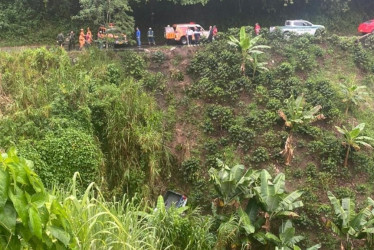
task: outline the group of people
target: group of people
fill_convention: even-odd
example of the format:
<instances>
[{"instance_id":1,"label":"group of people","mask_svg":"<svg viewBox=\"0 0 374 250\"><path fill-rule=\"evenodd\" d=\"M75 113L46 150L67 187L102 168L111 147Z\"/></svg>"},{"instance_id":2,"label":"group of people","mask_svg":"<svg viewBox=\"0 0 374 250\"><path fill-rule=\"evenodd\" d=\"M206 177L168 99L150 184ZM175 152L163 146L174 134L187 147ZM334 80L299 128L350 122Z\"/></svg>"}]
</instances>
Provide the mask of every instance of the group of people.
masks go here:
<instances>
[{"instance_id":1,"label":"group of people","mask_svg":"<svg viewBox=\"0 0 374 250\"><path fill-rule=\"evenodd\" d=\"M89 27L88 26L86 34L84 33L84 29L82 29L80 30L79 41L79 49L82 50L84 46L90 46L92 44L93 40L92 33Z\"/></svg>"},{"instance_id":2,"label":"group of people","mask_svg":"<svg viewBox=\"0 0 374 250\"><path fill-rule=\"evenodd\" d=\"M194 27L190 28L189 28L186 33L187 33L187 40L188 46L196 45L197 47L200 43L201 31L200 27Z\"/></svg>"},{"instance_id":3,"label":"group of people","mask_svg":"<svg viewBox=\"0 0 374 250\"><path fill-rule=\"evenodd\" d=\"M93 42L92 33L90 30L90 28L87 28L87 31L85 35L84 30L85 29L81 29L80 31L79 40L79 47L80 51L85 46L89 46ZM68 41L68 47L69 51L76 48L75 47L76 40L74 31L69 31L71 32L67 35ZM65 38L62 32L57 35L57 42L60 47L63 47L65 39Z\"/></svg>"},{"instance_id":4,"label":"group of people","mask_svg":"<svg viewBox=\"0 0 374 250\"><path fill-rule=\"evenodd\" d=\"M151 27L148 30L147 34L148 42L149 45L156 45L155 42L154 36L154 32ZM139 28L137 26L136 28L135 35L138 48L139 47L141 47L141 32Z\"/></svg>"},{"instance_id":5,"label":"group of people","mask_svg":"<svg viewBox=\"0 0 374 250\"><path fill-rule=\"evenodd\" d=\"M187 29L186 36L187 34L187 42L188 46L196 45L197 47L200 43L201 31L200 27L192 27ZM86 34L83 29L80 30L79 39L79 49L82 50L86 46L90 46L93 41L92 32L88 26ZM212 42L216 38L218 31L216 25L209 27L209 34L207 38L208 42ZM72 30L68 35L68 40L69 50L75 49L75 34ZM148 43L150 45L155 45L155 39L154 32L150 26L147 33ZM137 26L136 28L135 35L138 48L141 46L141 31ZM59 33L57 37L57 42L60 47L62 47L64 43L65 38L63 33ZM255 25L255 31L256 35L259 35L261 28L257 22ZM102 38L104 35L100 29L98 35L98 39Z\"/></svg>"}]
</instances>

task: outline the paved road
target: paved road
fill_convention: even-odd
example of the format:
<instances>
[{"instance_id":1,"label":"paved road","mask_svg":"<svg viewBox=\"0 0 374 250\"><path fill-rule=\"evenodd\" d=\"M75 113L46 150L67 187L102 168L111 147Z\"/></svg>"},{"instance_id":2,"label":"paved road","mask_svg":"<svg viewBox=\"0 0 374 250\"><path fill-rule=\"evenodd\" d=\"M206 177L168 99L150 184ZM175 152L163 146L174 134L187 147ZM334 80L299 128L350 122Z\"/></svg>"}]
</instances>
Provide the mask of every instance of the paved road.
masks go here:
<instances>
[{"instance_id":1,"label":"paved road","mask_svg":"<svg viewBox=\"0 0 374 250\"><path fill-rule=\"evenodd\" d=\"M53 46L49 45L27 45L25 46L16 46L0 47L0 51L12 52L15 51L21 51L27 49L34 49L43 47L50 48ZM109 48L109 50L120 51L128 50L143 51L143 50L155 48L159 47L163 47L166 45L160 45L152 46L148 45L144 45L139 48L136 46L128 46L121 48ZM182 45L175 45L173 46L169 46L172 47L182 47ZM63 47L67 50L67 46ZM76 50L72 50L75 51L79 51L77 48ZM102 49L105 50L105 49L106 48Z\"/></svg>"}]
</instances>

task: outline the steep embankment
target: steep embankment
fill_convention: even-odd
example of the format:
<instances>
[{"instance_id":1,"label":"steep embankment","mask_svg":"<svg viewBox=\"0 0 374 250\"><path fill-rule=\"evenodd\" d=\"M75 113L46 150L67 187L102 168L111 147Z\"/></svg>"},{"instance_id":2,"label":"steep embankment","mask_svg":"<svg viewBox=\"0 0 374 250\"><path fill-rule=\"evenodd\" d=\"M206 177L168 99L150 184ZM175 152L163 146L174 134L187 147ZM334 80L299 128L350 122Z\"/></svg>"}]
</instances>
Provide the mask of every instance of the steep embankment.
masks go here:
<instances>
[{"instance_id":1,"label":"steep embankment","mask_svg":"<svg viewBox=\"0 0 374 250\"><path fill-rule=\"evenodd\" d=\"M339 198L352 197L360 208L366 204L366 198L372 193L373 187L371 180L374 169L373 151L360 144L361 151L352 147L348 155L348 166L343 166L347 148L344 135L340 134L335 126L351 128L362 123L366 124L365 129L360 133L370 137L374 136L373 111L373 55L370 49L370 41L366 41L366 48L356 43L354 38L333 36L323 39L309 37L294 37L288 40L272 37L259 41L272 47L259 60L268 62L268 65L257 65L257 72L253 75L253 63L248 60L246 76L240 74L240 55L223 41L214 43L201 48L180 48L173 50L159 50L166 58L156 66L154 62L149 70L167 74L167 80L160 91L155 91L160 108L173 114L170 118L174 135L168 145L180 163L171 170L174 176L166 186L189 195L189 204L202 206L210 211L210 202L215 196L214 191L210 188L208 170L212 167L217 168L215 159L219 158L230 166L240 163L252 169L266 169L274 175L280 172L285 172L287 191L302 190L304 207L298 210L300 217L294 220L299 230L311 241L323 242L323 249L332 249L339 245L338 241L327 227L326 221L334 217L327 194L329 190ZM323 106L320 111L324 116L323 120L312 120L288 129L279 114L280 109L291 119L297 119L289 104L298 96L304 96L304 111L319 105ZM292 155L290 165L285 164L285 159L281 153L290 134L292 134ZM352 93L356 86L365 86L359 91ZM259 66L268 67L268 71Z\"/></svg>"}]
</instances>

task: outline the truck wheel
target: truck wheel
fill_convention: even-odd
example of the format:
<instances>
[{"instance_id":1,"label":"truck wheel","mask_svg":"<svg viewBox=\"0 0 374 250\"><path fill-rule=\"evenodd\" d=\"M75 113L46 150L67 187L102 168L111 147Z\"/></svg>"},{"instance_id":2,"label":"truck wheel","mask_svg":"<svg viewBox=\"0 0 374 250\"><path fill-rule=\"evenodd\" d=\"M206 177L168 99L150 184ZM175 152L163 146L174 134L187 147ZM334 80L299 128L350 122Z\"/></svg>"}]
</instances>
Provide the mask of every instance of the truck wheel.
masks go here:
<instances>
[{"instance_id":1,"label":"truck wheel","mask_svg":"<svg viewBox=\"0 0 374 250\"><path fill-rule=\"evenodd\" d=\"M322 37L323 33L323 30L319 29L317 29L314 35L314 36L318 38Z\"/></svg>"},{"instance_id":2,"label":"truck wheel","mask_svg":"<svg viewBox=\"0 0 374 250\"><path fill-rule=\"evenodd\" d=\"M181 44L183 45L187 45L187 38L186 37L182 37L180 40Z\"/></svg>"}]
</instances>

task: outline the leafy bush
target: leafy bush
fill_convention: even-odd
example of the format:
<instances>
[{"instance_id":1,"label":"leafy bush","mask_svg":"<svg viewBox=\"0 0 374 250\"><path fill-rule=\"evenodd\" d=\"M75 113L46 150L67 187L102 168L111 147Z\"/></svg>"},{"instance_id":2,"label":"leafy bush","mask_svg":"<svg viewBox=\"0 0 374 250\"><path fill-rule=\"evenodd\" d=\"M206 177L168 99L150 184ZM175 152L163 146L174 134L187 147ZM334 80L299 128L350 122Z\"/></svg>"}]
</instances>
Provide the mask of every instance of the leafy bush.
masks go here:
<instances>
[{"instance_id":1,"label":"leafy bush","mask_svg":"<svg viewBox=\"0 0 374 250\"><path fill-rule=\"evenodd\" d=\"M62 130L63 129L47 133L44 139L39 142L37 147L41 157L48 167L46 173L41 172L41 176L48 176L49 173L53 173L53 181L62 184L68 184L71 177L75 172L79 172L82 178L84 187L90 183L98 180L99 169L102 163L102 156L99 148L92 136L75 129L70 128ZM48 184L51 180L47 180Z\"/></svg>"},{"instance_id":2,"label":"leafy bush","mask_svg":"<svg viewBox=\"0 0 374 250\"><path fill-rule=\"evenodd\" d=\"M286 79L294 75L294 68L291 64L287 62L283 62L276 68L276 72L277 76L283 78L281 79Z\"/></svg>"},{"instance_id":3,"label":"leafy bush","mask_svg":"<svg viewBox=\"0 0 374 250\"><path fill-rule=\"evenodd\" d=\"M118 85L120 80L120 72L118 68L115 64L108 64L107 69L107 74L108 82L112 84Z\"/></svg>"},{"instance_id":4,"label":"leafy bush","mask_svg":"<svg viewBox=\"0 0 374 250\"><path fill-rule=\"evenodd\" d=\"M209 105L206 111L207 117L211 119L215 128L219 130L228 129L231 125L233 121L233 111L231 108L219 105Z\"/></svg>"},{"instance_id":5,"label":"leafy bush","mask_svg":"<svg viewBox=\"0 0 374 250\"><path fill-rule=\"evenodd\" d=\"M122 63L124 68L125 73L129 76L133 77L136 79L140 79L144 76L145 72L146 63L142 56L132 51L126 51L121 55L122 59Z\"/></svg>"},{"instance_id":6,"label":"leafy bush","mask_svg":"<svg viewBox=\"0 0 374 250\"><path fill-rule=\"evenodd\" d=\"M256 163L260 163L265 162L268 160L269 160L269 154L266 148L260 146L253 152L252 157L252 161Z\"/></svg>"},{"instance_id":7,"label":"leafy bush","mask_svg":"<svg viewBox=\"0 0 374 250\"><path fill-rule=\"evenodd\" d=\"M195 158L191 158L182 162L182 171L184 179L189 182L194 182L198 177L198 171L200 168L200 163L199 159Z\"/></svg>"},{"instance_id":8,"label":"leafy bush","mask_svg":"<svg viewBox=\"0 0 374 250\"><path fill-rule=\"evenodd\" d=\"M261 85L258 86L257 85L255 91L254 96L257 104L263 104L267 103L269 96L268 97L268 92L267 88Z\"/></svg>"},{"instance_id":9,"label":"leafy bush","mask_svg":"<svg viewBox=\"0 0 374 250\"><path fill-rule=\"evenodd\" d=\"M256 135L254 131L251 129L238 124L235 124L230 127L228 131L230 135L231 140L237 145L245 150L247 150L254 144L254 140Z\"/></svg>"},{"instance_id":10,"label":"leafy bush","mask_svg":"<svg viewBox=\"0 0 374 250\"><path fill-rule=\"evenodd\" d=\"M335 117L335 119L339 117L341 113L338 108L340 104L340 97L339 99L338 94L334 89L330 81L323 79L319 79L315 80L310 80L306 82L307 93L306 94L306 100L312 105L322 105L322 112L326 117L331 119Z\"/></svg>"},{"instance_id":11,"label":"leafy bush","mask_svg":"<svg viewBox=\"0 0 374 250\"><path fill-rule=\"evenodd\" d=\"M367 52L364 50L361 44L356 44L353 48L353 53L354 61L359 68L361 69L368 70L370 67L370 60L369 60Z\"/></svg>"},{"instance_id":12,"label":"leafy bush","mask_svg":"<svg viewBox=\"0 0 374 250\"><path fill-rule=\"evenodd\" d=\"M296 56L297 58L296 68L302 71L307 70L311 70L315 65L315 60L311 54L309 52L305 51L299 51Z\"/></svg>"},{"instance_id":13,"label":"leafy bush","mask_svg":"<svg viewBox=\"0 0 374 250\"><path fill-rule=\"evenodd\" d=\"M148 90L152 91L157 90L162 91L165 89L166 79L163 73L159 72L155 73L146 73L141 81L141 84Z\"/></svg>"},{"instance_id":14,"label":"leafy bush","mask_svg":"<svg viewBox=\"0 0 374 250\"><path fill-rule=\"evenodd\" d=\"M161 51L158 50L158 51L153 52L151 55L151 61L154 63L158 64L159 66L163 64L165 62L166 58L165 54Z\"/></svg>"}]
</instances>

